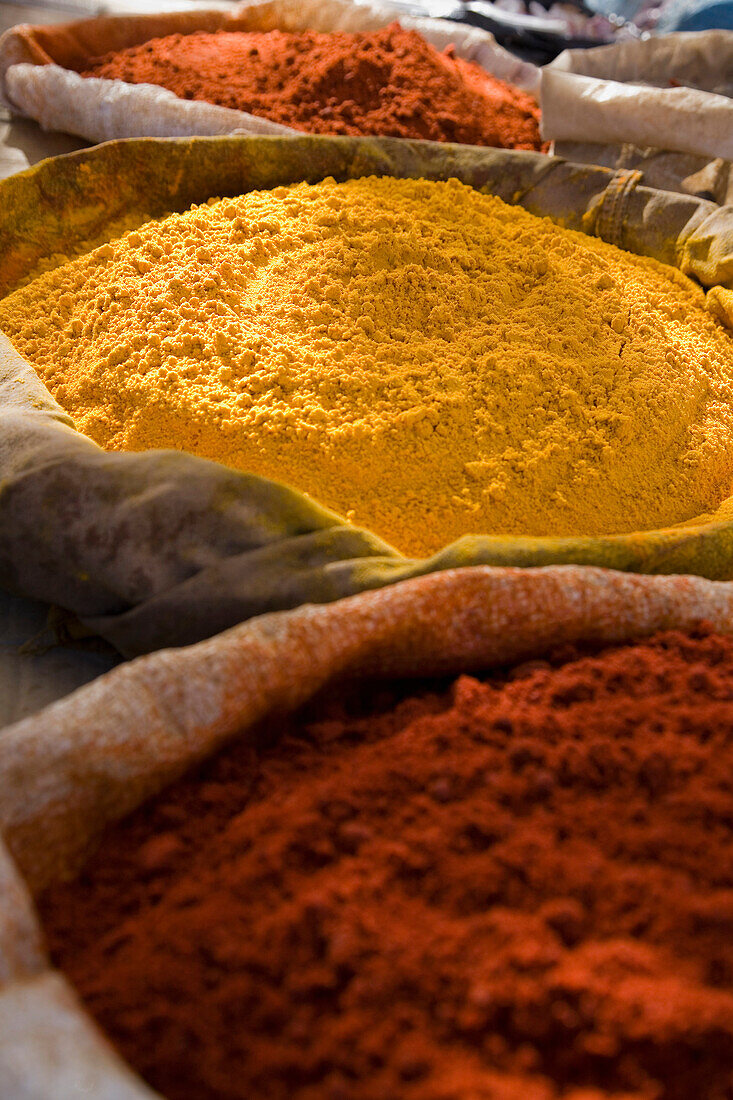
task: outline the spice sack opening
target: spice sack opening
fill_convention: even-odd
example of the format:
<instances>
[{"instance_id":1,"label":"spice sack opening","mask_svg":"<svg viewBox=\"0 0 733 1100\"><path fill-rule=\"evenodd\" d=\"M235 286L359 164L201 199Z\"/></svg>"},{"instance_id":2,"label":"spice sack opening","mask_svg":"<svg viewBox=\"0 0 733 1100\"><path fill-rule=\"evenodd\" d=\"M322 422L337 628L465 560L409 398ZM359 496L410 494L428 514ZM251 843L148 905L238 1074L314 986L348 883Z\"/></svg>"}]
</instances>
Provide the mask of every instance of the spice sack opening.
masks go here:
<instances>
[{"instance_id":1,"label":"spice sack opening","mask_svg":"<svg viewBox=\"0 0 733 1100\"><path fill-rule=\"evenodd\" d=\"M6 182L0 234L7 256L0 325L9 337L4 431L6 571L16 589L61 603L127 654L193 641L262 611L330 599L437 569L477 563L534 565L563 560L651 572L691 571L717 578L730 576L727 393L730 365L730 213L707 203L646 188L638 173L616 173L532 154L393 140L306 137L119 142L55 160ZM167 446L194 452L210 462L158 450ZM63 542L64 555L50 553L51 535Z\"/></svg>"},{"instance_id":2,"label":"spice sack opening","mask_svg":"<svg viewBox=\"0 0 733 1100\"><path fill-rule=\"evenodd\" d=\"M98 17L55 26L19 26L0 36L0 97L15 110L38 120L45 129L75 133L93 141L142 136L197 136L237 132L291 134L306 131L349 134L381 134L523 148L539 148L538 69L502 49L488 32L449 21L413 17L392 5L326 0L266 0L217 10Z\"/></svg>"},{"instance_id":3,"label":"spice sack opening","mask_svg":"<svg viewBox=\"0 0 733 1100\"><path fill-rule=\"evenodd\" d=\"M194 647L140 658L6 731L0 741L0 827L9 852L0 846L0 1081L3 1095L72 1100L81 1080L102 1097L309 1096L347 1082L356 1095L464 1096L466 1082L502 1093L568 1100L582 1083L600 1097L624 1094L646 1100L662 1084L673 1097L702 1079L722 1088L729 1079L731 961L718 844L731 834L721 783L729 769L731 585L690 577L647 577L562 565L534 570L477 568L444 572L330 604L260 618ZM134 1079L81 1008L86 1009L158 1093ZM38 900L49 948L76 989L50 967L32 897ZM98 856L92 854L105 830L146 803L108 835ZM557 1027L568 1031L557 1063ZM423 679L395 686L394 676Z\"/></svg>"}]
</instances>

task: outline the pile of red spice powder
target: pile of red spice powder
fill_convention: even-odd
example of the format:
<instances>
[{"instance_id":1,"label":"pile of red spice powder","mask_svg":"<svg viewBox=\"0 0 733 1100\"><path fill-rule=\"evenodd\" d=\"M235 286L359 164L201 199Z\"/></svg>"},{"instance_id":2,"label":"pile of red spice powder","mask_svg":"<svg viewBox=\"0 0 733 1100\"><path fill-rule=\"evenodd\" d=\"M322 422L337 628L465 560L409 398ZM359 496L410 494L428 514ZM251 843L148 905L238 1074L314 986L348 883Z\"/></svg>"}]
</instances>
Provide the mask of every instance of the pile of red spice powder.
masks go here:
<instances>
[{"instance_id":1,"label":"pile of red spice powder","mask_svg":"<svg viewBox=\"0 0 733 1100\"><path fill-rule=\"evenodd\" d=\"M41 905L55 960L70 976L98 1020L133 1066L169 1100L601 1100L729 1100L733 1093L733 640L702 631L694 637L671 633L590 656L566 653L485 682L463 675L448 688L368 689L270 731L266 744L239 743L113 831L79 882L49 891Z\"/></svg>"},{"instance_id":2,"label":"pile of red spice powder","mask_svg":"<svg viewBox=\"0 0 733 1100\"><path fill-rule=\"evenodd\" d=\"M160 38L92 60L82 75L159 85L188 100L200 100L243 111L308 132L351 135L382 135L522 149L541 149L538 103L532 96L487 74L483 69L454 55L453 48L441 53L416 32L403 29L396 23L373 33L197 32Z\"/></svg>"}]
</instances>

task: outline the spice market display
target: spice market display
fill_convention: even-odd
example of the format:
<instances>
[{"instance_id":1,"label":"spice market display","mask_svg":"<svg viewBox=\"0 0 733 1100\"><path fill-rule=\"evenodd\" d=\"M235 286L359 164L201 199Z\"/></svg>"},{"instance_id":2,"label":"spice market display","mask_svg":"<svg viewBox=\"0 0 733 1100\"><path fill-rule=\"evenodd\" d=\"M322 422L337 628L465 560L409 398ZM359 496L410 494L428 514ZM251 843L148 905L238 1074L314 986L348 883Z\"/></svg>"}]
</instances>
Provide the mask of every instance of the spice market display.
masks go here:
<instances>
[{"instance_id":1,"label":"spice market display","mask_svg":"<svg viewBox=\"0 0 733 1100\"><path fill-rule=\"evenodd\" d=\"M539 12L519 13L510 55L481 28L335 0L323 6L255 2L231 10L98 17L0 36L0 98L53 130L73 100L68 130L95 141L127 114L130 137L42 163L0 183L0 595L50 606L47 630L15 655L43 673L44 643L106 654L118 667L0 731L0 1100L446 1100L733 1100L733 209L724 202L733 31L669 39L628 26L630 40L566 53L542 72L525 60L543 45ZM542 124L543 95L559 86L552 122L581 147L577 163L556 155ZM607 150L628 131L653 136L658 101L660 147L628 144L629 170ZM650 94L633 98L646 56ZM9 681L0 631L0 694Z\"/></svg>"}]
</instances>

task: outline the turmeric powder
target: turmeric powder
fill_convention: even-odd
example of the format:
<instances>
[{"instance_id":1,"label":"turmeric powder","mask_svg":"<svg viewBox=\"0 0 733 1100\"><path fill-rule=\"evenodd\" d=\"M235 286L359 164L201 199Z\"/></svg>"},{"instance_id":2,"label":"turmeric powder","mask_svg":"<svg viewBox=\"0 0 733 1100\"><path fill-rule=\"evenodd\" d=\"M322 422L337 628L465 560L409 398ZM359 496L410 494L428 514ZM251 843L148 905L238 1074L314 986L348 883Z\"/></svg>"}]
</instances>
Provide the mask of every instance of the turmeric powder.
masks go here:
<instances>
[{"instance_id":1,"label":"turmeric powder","mask_svg":"<svg viewBox=\"0 0 733 1100\"><path fill-rule=\"evenodd\" d=\"M0 302L0 324L82 430L107 449L179 448L293 485L360 525L368 526L404 553L422 556L465 534L598 535L674 525L716 508L730 494L733 470L733 342L705 309L703 292L670 267L565 229L457 182L363 178L290 186L214 201L148 225L36 279Z\"/></svg>"}]
</instances>

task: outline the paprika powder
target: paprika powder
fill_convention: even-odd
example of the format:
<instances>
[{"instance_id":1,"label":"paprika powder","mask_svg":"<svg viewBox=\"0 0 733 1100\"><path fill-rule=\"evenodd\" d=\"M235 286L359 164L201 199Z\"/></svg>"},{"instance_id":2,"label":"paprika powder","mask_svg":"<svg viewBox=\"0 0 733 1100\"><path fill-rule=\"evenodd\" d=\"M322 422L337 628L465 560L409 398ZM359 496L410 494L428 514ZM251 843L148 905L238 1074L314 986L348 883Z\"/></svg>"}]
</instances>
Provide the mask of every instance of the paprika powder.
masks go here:
<instances>
[{"instance_id":1,"label":"paprika powder","mask_svg":"<svg viewBox=\"0 0 733 1100\"><path fill-rule=\"evenodd\" d=\"M417 32L394 23L375 32L357 33L203 31L165 36L90 60L81 75L163 86L183 99L204 101L263 117L299 130L326 134L395 136L540 151L539 107L533 96L488 74L483 68L456 55L452 47L441 53Z\"/></svg>"},{"instance_id":2,"label":"paprika powder","mask_svg":"<svg viewBox=\"0 0 733 1100\"><path fill-rule=\"evenodd\" d=\"M648 640L591 653L568 649L484 680L462 675L452 683L352 688L283 723L271 722L174 786L112 831L78 882L52 888L40 902L52 953L126 1059L168 1100L622 1100L728 1100L733 1081L733 640L703 629L694 634L662 633Z\"/></svg>"}]
</instances>

